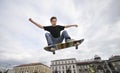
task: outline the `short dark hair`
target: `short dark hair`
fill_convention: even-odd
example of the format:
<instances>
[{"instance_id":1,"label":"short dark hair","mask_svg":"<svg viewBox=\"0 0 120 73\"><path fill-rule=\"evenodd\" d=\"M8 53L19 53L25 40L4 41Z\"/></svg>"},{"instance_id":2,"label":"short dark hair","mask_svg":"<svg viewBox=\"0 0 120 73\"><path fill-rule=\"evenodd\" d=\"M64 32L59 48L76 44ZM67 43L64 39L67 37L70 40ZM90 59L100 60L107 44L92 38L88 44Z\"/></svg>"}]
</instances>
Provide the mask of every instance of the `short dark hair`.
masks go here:
<instances>
[{"instance_id":1,"label":"short dark hair","mask_svg":"<svg viewBox=\"0 0 120 73\"><path fill-rule=\"evenodd\" d=\"M50 22L51 21L54 19L58 20L57 19L57 18L53 16L53 17L50 18Z\"/></svg>"}]
</instances>

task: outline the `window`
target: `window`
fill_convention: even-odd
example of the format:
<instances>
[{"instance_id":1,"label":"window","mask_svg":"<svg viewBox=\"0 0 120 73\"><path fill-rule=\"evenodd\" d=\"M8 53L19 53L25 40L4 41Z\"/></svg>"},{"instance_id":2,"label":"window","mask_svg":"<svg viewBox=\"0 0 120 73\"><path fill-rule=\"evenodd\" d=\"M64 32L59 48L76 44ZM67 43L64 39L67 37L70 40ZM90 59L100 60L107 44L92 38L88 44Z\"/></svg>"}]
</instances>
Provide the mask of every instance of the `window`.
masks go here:
<instances>
[{"instance_id":1,"label":"window","mask_svg":"<svg viewBox=\"0 0 120 73\"><path fill-rule=\"evenodd\" d=\"M63 61L63 64L65 64L65 61Z\"/></svg>"},{"instance_id":2,"label":"window","mask_svg":"<svg viewBox=\"0 0 120 73\"><path fill-rule=\"evenodd\" d=\"M87 65L87 68L89 68L89 65Z\"/></svg>"},{"instance_id":3,"label":"window","mask_svg":"<svg viewBox=\"0 0 120 73\"><path fill-rule=\"evenodd\" d=\"M57 65L56 68L55 70L57 70Z\"/></svg>"},{"instance_id":4,"label":"window","mask_svg":"<svg viewBox=\"0 0 120 73\"><path fill-rule=\"evenodd\" d=\"M63 62L62 60L62 64L65 64Z\"/></svg>"},{"instance_id":5,"label":"window","mask_svg":"<svg viewBox=\"0 0 120 73\"><path fill-rule=\"evenodd\" d=\"M113 64L114 67L115 65L115 63L111 63Z\"/></svg>"},{"instance_id":6,"label":"window","mask_svg":"<svg viewBox=\"0 0 120 73\"><path fill-rule=\"evenodd\" d=\"M61 60L60 63L61 65Z\"/></svg>"},{"instance_id":7,"label":"window","mask_svg":"<svg viewBox=\"0 0 120 73\"><path fill-rule=\"evenodd\" d=\"M85 64L84 66L85 70L87 67Z\"/></svg>"},{"instance_id":8,"label":"window","mask_svg":"<svg viewBox=\"0 0 120 73\"><path fill-rule=\"evenodd\" d=\"M71 62L74 63L74 61Z\"/></svg>"},{"instance_id":9,"label":"window","mask_svg":"<svg viewBox=\"0 0 120 73\"><path fill-rule=\"evenodd\" d=\"M66 70L68 68L66 65Z\"/></svg>"},{"instance_id":10,"label":"window","mask_svg":"<svg viewBox=\"0 0 120 73\"><path fill-rule=\"evenodd\" d=\"M74 64L73 67L74 68L75 68Z\"/></svg>"},{"instance_id":11,"label":"window","mask_svg":"<svg viewBox=\"0 0 120 73\"><path fill-rule=\"evenodd\" d=\"M56 66L57 62L56 60L55 64Z\"/></svg>"},{"instance_id":12,"label":"window","mask_svg":"<svg viewBox=\"0 0 120 73\"><path fill-rule=\"evenodd\" d=\"M52 62L52 65L54 65L54 62Z\"/></svg>"},{"instance_id":13,"label":"window","mask_svg":"<svg viewBox=\"0 0 120 73\"><path fill-rule=\"evenodd\" d=\"M81 72L81 69L79 69L79 72Z\"/></svg>"},{"instance_id":14,"label":"window","mask_svg":"<svg viewBox=\"0 0 120 73\"><path fill-rule=\"evenodd\" d=\"M24 73L24 71L21 72Z\"/></svg>"},{"instance_id":15,"label":"window","mask_svg":"<svg viewBox=\"0 0 120 73\"><path fill-rule=\"evenodd\" d=\"M57 66L57 70L59 70L59 66Z\"/></svg>"},{"instance_id":16,"label":"window","mask_svg":"<svg viewBox=\"0 0 120 73\"><path fill-rule=\"evenodd\" d=\"M51 67L52 70L54 70L54 67Z\"/></svg>"},{"instance_id":17,"label":"window","mask_svg":"<svg viewBox=\"0 0 120 73\"><path fill-rule=\"evenodd\" d=\"M61 69L61 66L59 66L59 69Z\"/></svg>"},{"instance_id":18,"label":"window","mask_svg":"<svg viewBox=\"0 0 120 73\"><path fill-rule=\"evenodd\" d=\"M115 67L115 70L117 70L117 67Z\"/></svg>"},{"instance_id":19,"label":"window","mask_svg":"<svg viewBox=\"0 0 120 73\"><path fill-rule=\"evenodd\" d=\"M57 61L57 64L59 64L59 61Z\"/></svg>"},{"instance_id":20,"label":"window","mask_svg":"<svg viewBox=\"0 0 120 73\"><path fill-rule=\"evenodd\" d=\"M75 73L76 73L75 69L74 72Z\"/></svg>"},{"instance_id":21,"label":"window","mask_svg":"<svg viewBox=\"0 0 120 73\"><path fill-rule=\"evenodd\" d=\"M62 69L64 69L64 66L62 66Z\"/></svg>"},{"instance_id":22,"label":"window","mask_svg":"<svg viewBox=\"0 0 120 73\"><path fill-rule=\"evenodd\" d=\"M70 61L67 62L70 63Z\"/></svg>"},{"instance_id":23,"label":"window","mask_svg":"<svg viewBox=\"0 0 120 73\"><path fill-rule=\"evenodd\" d=\"M69 66L66 66L66 69L71 69L71 68L70 64Z\"/></svg>"},{"instance_id":24,"label":"window","mask_svg":"<svg viewBox=\"0 0 120 73\"><path fill-rule=\"evenodd\" d=\"M67 64L67 61L65 61L65 64Z\"/></svg>"}]
</instances>

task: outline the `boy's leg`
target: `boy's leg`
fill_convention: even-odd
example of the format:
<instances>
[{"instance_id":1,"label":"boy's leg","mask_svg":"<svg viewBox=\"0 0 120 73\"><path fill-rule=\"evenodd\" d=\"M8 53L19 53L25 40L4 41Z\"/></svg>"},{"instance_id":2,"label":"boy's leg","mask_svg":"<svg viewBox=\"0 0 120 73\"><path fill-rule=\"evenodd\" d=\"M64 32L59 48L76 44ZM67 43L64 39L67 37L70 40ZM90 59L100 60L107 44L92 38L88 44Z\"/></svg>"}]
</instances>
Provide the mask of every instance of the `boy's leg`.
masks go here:
<instances>
[{"instance_id":1,"label":"boy's leg","mask_svg":"<svg viewBox=\"0 0 120 73\"><path fill-rule=\"evenodd\" d=\"M48 45L49 46L53 47L49 50L54 51L55 51L56 47L55 42L54 44L54 39L50 33L46 33L45 35Z\"/></svg>"},{"instance_id":2,"label":"boy's leg","mask_svg":"<svg viewBox=\"0 0 120 73\"><path fill-rule=\"evenodd\" d=\"M61 35L60 38L57 39L58 43L62 43L62 42L65 37L65 42L68 42L66 41L71 39L67 32L67 31L64 30Z\"/></svg>"},{"instance_id":3,"label":"boy's leg","mask_svg":"<svg viewBox=\"0 0 120 73\"><path fill-rule=\"evenodd\" d=\"M48 45L53 45L54 44L53 41L52 35L49 33L45 33L45 35Z\"/></svg>"},{"instance_id":4,"label":"boy's leg","mask_svg":"<svg viewBox=\"0 0 120 73\"><path fill-rule=\"evenodd\" d=\"M65 42L68 42L66 41L71 39L72 38L68 35L67 31L64 30L62 33L62 35L65 39Z\"/></svg>"}]
</instances>

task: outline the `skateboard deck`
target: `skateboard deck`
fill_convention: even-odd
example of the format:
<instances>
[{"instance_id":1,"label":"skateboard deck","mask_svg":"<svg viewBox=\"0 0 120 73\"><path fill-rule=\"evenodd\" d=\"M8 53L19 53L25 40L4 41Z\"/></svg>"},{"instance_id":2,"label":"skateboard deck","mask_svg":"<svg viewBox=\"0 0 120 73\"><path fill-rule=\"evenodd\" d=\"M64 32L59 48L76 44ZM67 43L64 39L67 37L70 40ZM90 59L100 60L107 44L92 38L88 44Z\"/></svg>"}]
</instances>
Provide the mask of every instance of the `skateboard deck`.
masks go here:
<instances>
[{"instance_id":1,"label":"skateboard deck","mask_svg":"<svg viewBox=\"0 0 120 73\"><path fill-rule=\"evenodd\" d=\"M55 44L54 46L47 46L43 48L47 51L53 52L54 55L55 53L55 51L58 50L64 49L75 46L77 50L78 48L78 46L85 40L83 39L79 39L81 40L76 40L68 42Z\"/></svg>"}]
</instances>

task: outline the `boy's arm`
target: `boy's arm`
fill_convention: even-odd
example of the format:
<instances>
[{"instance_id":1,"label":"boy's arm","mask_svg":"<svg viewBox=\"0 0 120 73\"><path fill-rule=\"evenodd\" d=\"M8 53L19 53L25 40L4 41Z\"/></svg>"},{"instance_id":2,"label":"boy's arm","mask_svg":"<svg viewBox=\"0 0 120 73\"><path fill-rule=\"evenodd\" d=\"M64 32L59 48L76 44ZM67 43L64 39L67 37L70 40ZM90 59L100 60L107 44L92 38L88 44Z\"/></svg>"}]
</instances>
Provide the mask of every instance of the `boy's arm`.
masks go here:
<instances>
[{"instance_id":1,"label":"boy's arm","mask_svg":"<svg viewBox=\"0 0 120 73\"><path fill-rule=\"evenodd\" d=\"M37 26L42 29L44 29L44 27L40 24L37 23L30 18L29 17L29 21L36 25Z\"/></svg>"},{"instance_id":2,"label":"boy's arm","mask_svg":"<svg viewBox=\"0 0 120 73\"><path fill-rule=\"evenodd\" d=\"M76 24L72 24L74 25L66 25L65 28L74 27L78 27L78 25Z\"/></svg>"}]
</instances>

